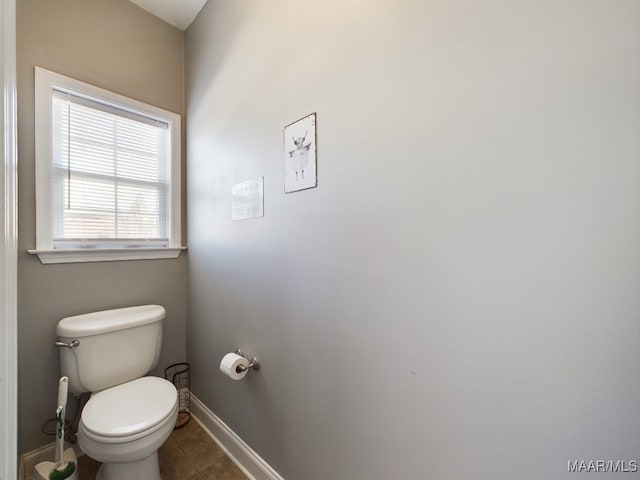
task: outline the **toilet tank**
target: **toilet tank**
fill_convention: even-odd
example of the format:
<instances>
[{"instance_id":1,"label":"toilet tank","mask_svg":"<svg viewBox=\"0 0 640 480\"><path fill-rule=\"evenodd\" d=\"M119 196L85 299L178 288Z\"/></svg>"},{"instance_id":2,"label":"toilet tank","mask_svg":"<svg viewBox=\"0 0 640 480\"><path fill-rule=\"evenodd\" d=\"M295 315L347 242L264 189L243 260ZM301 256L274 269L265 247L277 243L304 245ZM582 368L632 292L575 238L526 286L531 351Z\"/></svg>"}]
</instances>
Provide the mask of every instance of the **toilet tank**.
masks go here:
<instances>
[{"instance_id":1,"label":"toilet tank","mask_svg":"<svg viewBox=\"0 0 640 480\"><path fill-rule=\"evenodd\" d=\"M60 341L70 345L74 340L78 341L77 347L59 347L61 370L61 374L69 377L69 391L74 394L99 391L143 376L156 366L159 359L162 341L163 321L165 314L164 307L156 305L145 305L84 314L65 318L58 322L56 333Z\"/></svg>"}]
</instances>

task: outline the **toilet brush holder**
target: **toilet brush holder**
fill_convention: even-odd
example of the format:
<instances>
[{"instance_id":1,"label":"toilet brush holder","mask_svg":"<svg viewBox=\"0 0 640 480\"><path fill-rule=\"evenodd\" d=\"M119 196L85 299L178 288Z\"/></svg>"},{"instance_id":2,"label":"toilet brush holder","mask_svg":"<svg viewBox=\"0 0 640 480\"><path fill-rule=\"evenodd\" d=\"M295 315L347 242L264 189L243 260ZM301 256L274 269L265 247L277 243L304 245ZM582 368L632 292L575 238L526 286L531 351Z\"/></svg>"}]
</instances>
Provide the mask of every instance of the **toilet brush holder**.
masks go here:
<instances>
[{"instance_id":1,"label":"toilet brush holder","mask_svg":"<svg viewBox=\"0 0 640 480\"><path fill-rule=\"evenodd\" d=\"M57 426L56 433L55 456L56 461L52 462L42 462L36 465L35 470L36 477L40 480L78 480L77 457L75 451L71 448L64 450L64 436L65 414L68 392L68 377L64 376L59 379L58 390L58 399L56 411L56 422Z\"/></svg>"},{"instance_id":2,"label":"toilet brush holder","mask_svg":"<svg viewBox=\"0 0 640 480\"><path fill-rule=\"evenodd\" d=\"M35 480L78 480L77 457L73 448L67 448L64 452L63 456L64 462L67 466L64 470L57 470L58 462L47 461L39 463L35 466Z\"/></svg>"}]
</instances>

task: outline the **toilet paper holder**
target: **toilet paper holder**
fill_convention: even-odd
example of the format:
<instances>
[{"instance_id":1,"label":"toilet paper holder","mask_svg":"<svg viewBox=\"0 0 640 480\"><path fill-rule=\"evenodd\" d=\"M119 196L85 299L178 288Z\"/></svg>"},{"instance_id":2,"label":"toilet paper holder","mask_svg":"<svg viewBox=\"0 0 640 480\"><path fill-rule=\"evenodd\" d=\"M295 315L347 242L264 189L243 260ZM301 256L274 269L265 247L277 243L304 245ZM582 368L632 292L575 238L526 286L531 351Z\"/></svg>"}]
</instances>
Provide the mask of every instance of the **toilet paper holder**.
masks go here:
<instances>
[{"instance_id":1,"label":"toilet paper holder","mask_svg":"<svg viewBox=\"0 0 640 480\"><path fill-rule=\"evenodd\" d=\"M256 357L249 359L249 357L244 353L242 349L238 348L235 353L245 358L250 361L249 365L245 366L241 365L238 365L237 370L244 371L248 370L249 369L259 370L260 368L260 364Z\"/></svg>"}]
</instances>

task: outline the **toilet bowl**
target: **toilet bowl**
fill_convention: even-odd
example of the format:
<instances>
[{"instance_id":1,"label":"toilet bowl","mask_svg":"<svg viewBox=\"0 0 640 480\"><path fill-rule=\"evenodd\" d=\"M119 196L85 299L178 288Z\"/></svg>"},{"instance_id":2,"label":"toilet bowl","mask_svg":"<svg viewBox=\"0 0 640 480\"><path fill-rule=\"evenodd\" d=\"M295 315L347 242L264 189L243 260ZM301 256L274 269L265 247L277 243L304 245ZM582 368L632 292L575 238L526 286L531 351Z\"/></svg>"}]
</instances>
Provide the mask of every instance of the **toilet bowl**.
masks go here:
<instances>
[{"instance_id":1,"label":"toilet bowl","mask_svg":"<svg viewBox=\"0 0 640 480\"><path fill-rule=\"evenodd\" d=\"M162 321L165 315L164 307L149 305L93 313L65 318L58 323L57 332L59 339L56 345L60 346L61 370L69 379L69 390L75 394L93 392L82 411L78 431L78 445L90 457L103 463L96 478L103 480L160 480L157 450L166 440L175 426L179 408L177 391L172 383L162 378L145 376L157 364L162 338Z\"/></svg>"},{"instance_id":2,"label":"toilet bowl","mask_svg":"<svg viewBox=\"0 0 640 480\"><path fill-rule=\"evenodd\" d=\"M103 463L98 477L107 480L114 478L125 478L151 480L160 480L156 455L157 450L166 440L174 428L178 413L178 401L176 389L169 381L155 377L143 377L94 394L84 407L78 431L78 438L81 449L92 458Z\"/></svg>"}]
</instances>

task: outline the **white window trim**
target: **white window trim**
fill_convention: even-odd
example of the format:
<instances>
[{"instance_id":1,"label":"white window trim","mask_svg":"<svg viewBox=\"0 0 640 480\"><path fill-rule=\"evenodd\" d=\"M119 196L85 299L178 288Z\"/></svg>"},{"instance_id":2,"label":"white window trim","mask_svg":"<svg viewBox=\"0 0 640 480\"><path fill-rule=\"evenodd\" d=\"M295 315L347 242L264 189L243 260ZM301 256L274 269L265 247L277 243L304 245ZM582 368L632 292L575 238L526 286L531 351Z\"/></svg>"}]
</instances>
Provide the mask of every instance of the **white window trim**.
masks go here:
<instances>
[{"instance_id":1,"label":"white window trim","mask_svg":"<svg viewBox=\"0 0 640 480\"><path fill-rule=\"evenodd\" d=\"M65 76L35 66L35 145L36 167L36 249L27 252L38 256L43 264L54 263L69 263L103 261L175 258L185 249L181 244L181 122L179 115ZM52 92L54 88L115 104L125 109L155 117L169 125L171 148L171 202L170 217L171 233L170 244L165 248L155 248L140 247L107 249L103 248L53 249L52 236L51 146L52 140Z\"/></svg>"}]
</instances>

